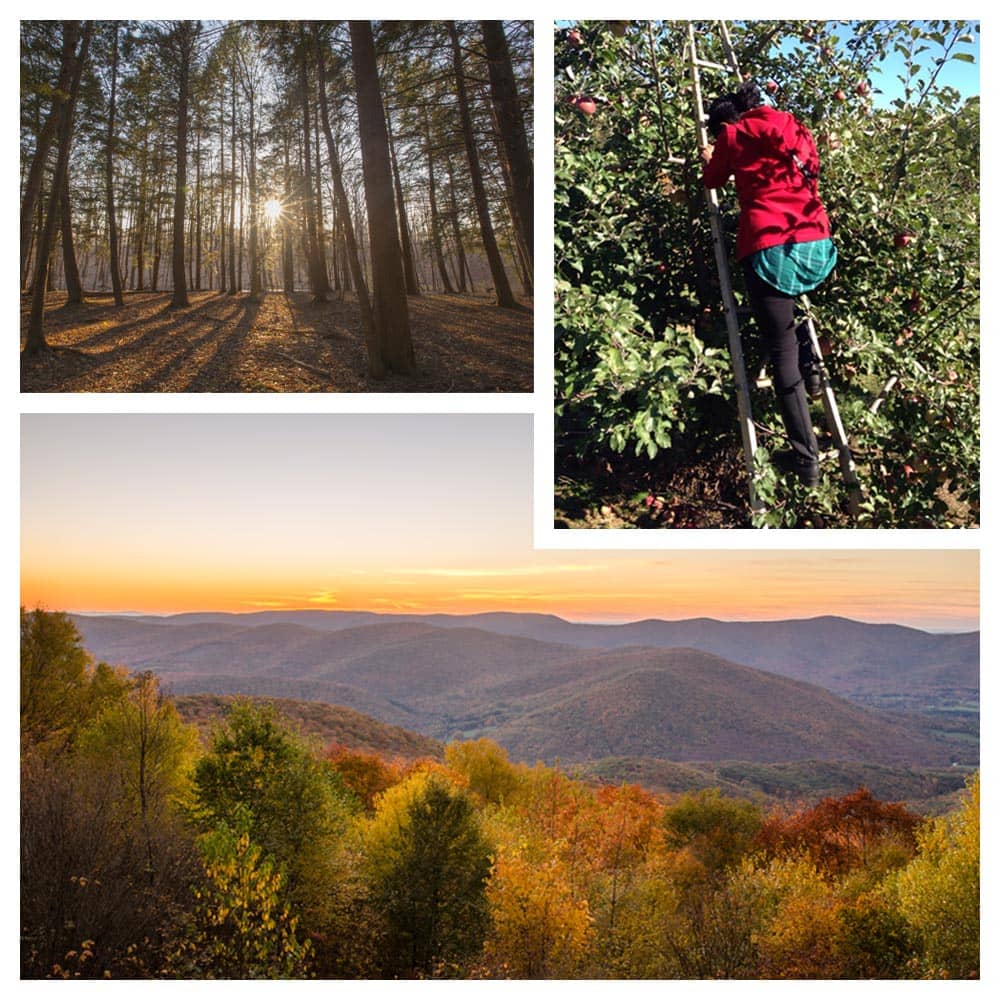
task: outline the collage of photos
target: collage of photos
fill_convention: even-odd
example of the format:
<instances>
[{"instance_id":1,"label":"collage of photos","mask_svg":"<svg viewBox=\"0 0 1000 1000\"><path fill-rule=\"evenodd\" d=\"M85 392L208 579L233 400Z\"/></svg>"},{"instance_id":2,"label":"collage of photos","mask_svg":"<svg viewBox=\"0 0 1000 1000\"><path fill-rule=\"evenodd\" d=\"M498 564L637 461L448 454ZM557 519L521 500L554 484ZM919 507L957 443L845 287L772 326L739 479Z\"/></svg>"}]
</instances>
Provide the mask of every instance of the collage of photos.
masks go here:
<instances>
[{"instance_id":1,"label":"collage of photos","mask_svg":"<svg viewBox=\"0 0 1000 1000\"><path fill-rule=\"evenodd\" d=\"M990 549L980 530L980 22L964 20L542 20L20 20L20 364L17 406L20 517L19 980L447 980L479 993L485 981L773 981L980 980L980 564Z\"/></svg>"}]
</instances>

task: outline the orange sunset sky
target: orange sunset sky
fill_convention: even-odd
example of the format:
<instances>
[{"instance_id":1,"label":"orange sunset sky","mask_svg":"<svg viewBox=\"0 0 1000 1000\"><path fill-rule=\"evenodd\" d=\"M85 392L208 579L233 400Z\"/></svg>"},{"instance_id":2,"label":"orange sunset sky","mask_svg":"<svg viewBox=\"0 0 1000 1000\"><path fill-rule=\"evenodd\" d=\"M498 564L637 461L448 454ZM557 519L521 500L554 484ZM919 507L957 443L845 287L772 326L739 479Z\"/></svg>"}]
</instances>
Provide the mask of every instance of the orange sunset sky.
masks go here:
<instances>
[{"instance_id":1,"label":"orange sunset sky","mask_svg":"<svg viewBox=\"0 0 1000 1000\"><path fill-rule=\"evenodd\" d=\"M531 418L519 415L101 415L28 414L22 417L21 601L24 605L78 611L167 613L189 610L249 611L276 608L468 613L492 610L547 612L575 620L608 621L705 616L727 619L774 619L836 614L867 621L890 621L936 630L978 629L978 554L973 551L846 549L825 550L535 551L531 543Z\"/></svg>"}]
</instances>

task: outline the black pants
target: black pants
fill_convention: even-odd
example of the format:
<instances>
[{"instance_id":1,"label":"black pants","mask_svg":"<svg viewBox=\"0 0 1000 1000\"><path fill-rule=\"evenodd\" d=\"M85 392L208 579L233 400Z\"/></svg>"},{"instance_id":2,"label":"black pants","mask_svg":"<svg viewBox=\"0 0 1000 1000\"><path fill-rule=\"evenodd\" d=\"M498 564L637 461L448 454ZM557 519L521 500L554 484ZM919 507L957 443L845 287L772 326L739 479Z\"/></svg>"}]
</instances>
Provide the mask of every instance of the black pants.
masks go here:
<instances>
[{"instance_id":1,"label":"black pants","mask_svg":"<svg viewBox=\"0 0 1000 1000\"><path fill-rule=\"evenodd\" d=\"M795 316L795 297L781 292L760 278L749 263L744 263L744 275L751 306L769 358L783 422L792 449L798 459L806 461L816 461L818 454L818 447L809 412L808 402L800 368L800 344L808 344L808 336L805 325L797 322Z\"/></svg>"}]
</instances>

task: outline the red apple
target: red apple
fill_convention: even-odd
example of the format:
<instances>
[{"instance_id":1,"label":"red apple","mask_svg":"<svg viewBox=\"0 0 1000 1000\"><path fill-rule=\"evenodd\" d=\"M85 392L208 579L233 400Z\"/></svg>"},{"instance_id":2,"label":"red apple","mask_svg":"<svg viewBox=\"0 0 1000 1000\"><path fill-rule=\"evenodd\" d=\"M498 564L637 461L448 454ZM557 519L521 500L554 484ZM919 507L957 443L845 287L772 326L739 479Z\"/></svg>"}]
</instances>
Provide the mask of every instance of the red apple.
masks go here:
<instances>
[{"instance_id":1,"label":"red apple","mask_svg":"<svg viewBox=\"0 0 1000 1000\"><path fill-rule=\"evenodd\" d=\"M656 498L652 494L648 494L645 499L645 503L646 507L652 507L654 503Z\"/></svg>"},{"instance_id":2,"label":"red apple","mask_svg":"<svg viewBox=\"0 0 1000 1000\"><path fill-rule=\"evenodd\" d=\"M868 94L870 88L867 81L862 80L858 82L855 89L857 94L860 96L864 96Z\"/></svg>"},{"instance_id":3,"label":"red apple","mask_svg":"<svg viewBox=\"0 0 1000 1000\"><path fill-rule=\"evenodd\" d=\"M572 28L567 33L567 42L571 47L578 48L582 45L582 35L578 29Z\"/></svg>"},{"instance_id":4,"label":"red apple","mask_svg":"<svg viewBox=\"0 0 1000 1000\"><path fill-rule=\"evenodd\" d=\"M658 271L661 273L667 273L668 269L667 265L664 263L660 263L658 266Z\"/></svg>"},{"instance_id":5,"label":"red apple","mask_svg":"<svg viewBox=\"0 0 1000 1000\"><path fill-rule=\"evenodd\" d=\"M902 468L905 478L909 479L915 472L912 466L908 464L904 464Z\"/></svg>"},{"instance_id":6,"label":"red apple","mask_svg":"<svg viewBox=\"0 0 1000 1000\"><path fill-rule=\"evenodd\" d=\"M835 100L842 102L846 100L846 94L843 90L838 88L833 95Z\"/></svg>"},{"instance_id":7,"label":"red apple","mask_svg":"<svg viewBox=\"0 0 1000 1000\"><path fill-rule=\"evenodd\" d=\"M591 115L596 112L597 106L592 97L580 95L574 95L567 100L581 112L587 115Z\"/></svg>"},{"instance_id":8,"label":"red apple","mask_svg":"<svg viewBox=\"0 0 1000 1000\"><path fill-rule=\"evenodd\" d=\"M922 303L921 297L919 293L915 291L911 295L906 304L906 310L912 314L916 314L920 312Z\"/></svg>"},{"instance_id":9,"label":"red apple","mask_svg":"<svg viewBox=\"0 0 1000 1000\"><path fill-rule=\"evenodd\" d=\"M915 238L913 233L906 231L898 232L894 237L894 246L899 249L905 248Z\"/></svg>"},{"instance_id":10,"label":"red apple","mask_svg":"<svg viewBox=\"0 0 1000 1000\"><path fill-rule=\"evenodd\" d=\"M777 82L773 80L768 80L765 87L768 92L773 94L777 91L779 86Z\"/></svg>"}]
</instances>

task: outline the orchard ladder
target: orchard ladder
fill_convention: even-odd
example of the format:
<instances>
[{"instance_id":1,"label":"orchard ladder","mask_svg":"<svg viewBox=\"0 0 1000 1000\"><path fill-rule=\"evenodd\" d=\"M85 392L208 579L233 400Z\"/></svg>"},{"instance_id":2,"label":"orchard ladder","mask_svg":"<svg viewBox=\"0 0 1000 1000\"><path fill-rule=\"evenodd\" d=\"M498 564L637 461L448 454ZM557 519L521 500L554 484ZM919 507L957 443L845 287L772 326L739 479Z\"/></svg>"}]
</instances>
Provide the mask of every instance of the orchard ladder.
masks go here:
<instances>
[{"instance_id":1,"label":"orchard ladder","mask_svg":"<svg viewBox=\"0 0 1000 1000\"><path fill-rule=\"evenodd\" d=\"M736 306L717 192L713 189L706 189L706 199L729 343L731 366L735 384L743 449L749 484L750 508L756 514L765 510L756 493L755 485L757 478L755 456L757 445ZM852 456L818 341L808 299L803 297L807 326L813 354L821 377L821 396L828 429L837 448L842 478L850 489L850 507L855 513L860 489ZM687 58L691 76L692 91L699 149L708 145L707 121L701 83L701 69L708 69L731 75L739 84L742 80L738 61L725 20L717 23L726 63L719 63L702 59L698 55L695 22L688 21Z\"/></svg>"}]
</instances>

